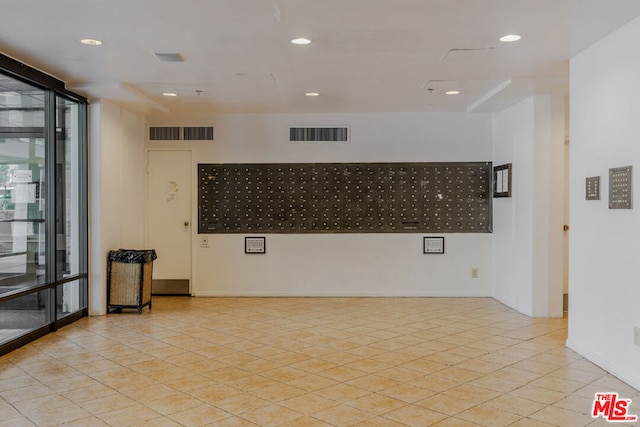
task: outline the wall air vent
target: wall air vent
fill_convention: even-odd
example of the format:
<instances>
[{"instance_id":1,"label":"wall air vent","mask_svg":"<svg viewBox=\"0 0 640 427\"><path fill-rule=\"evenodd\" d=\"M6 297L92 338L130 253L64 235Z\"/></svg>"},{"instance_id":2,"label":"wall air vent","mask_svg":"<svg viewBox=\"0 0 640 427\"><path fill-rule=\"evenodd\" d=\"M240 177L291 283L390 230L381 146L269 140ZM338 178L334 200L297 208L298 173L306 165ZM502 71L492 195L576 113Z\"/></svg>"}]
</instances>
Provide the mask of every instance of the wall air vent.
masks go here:
<instances>
[{"instance_id":1,"label":"wall air vent","mask_svg":"<svg viewBox=\"0 0 640 427\"><path fill-rule=\"evenodd\" d=\"M149 129L149 141L162 141L181 140L181 128L173 126L150 126Z\"/></svg>"},{"instance_id":2,"label":"wall air vent","mask_svg":"<svg viewBox=\"0 0 640 427\"><path fill-rule=\"evenodd\" d=\"M326 126L298 126L290 127L290 142L339 142L344 143L349 142L349 126Z\"/></svg>"},{"instance_id":3,"label":"wall air vent","mask_svg":"<svg viewBox=\"0 0 640 427\"><path fill-rule=\"evenodd\" d=\"M184 140L189 141L212 141L214 138L214 129L212 126L204 127L197 127L194 126L190 127L183 127L183 136Z\"/></svg>"},{"instance_id":4,"label":"wall air vent","mask_svg":"<svg viewBox=\"0 0 640 427\"><path fill-rule=\"evenodd\" d=\"M183 127L179 126L149 126L149 141L213 141L214 137L214 130L213 126L187 126Z\"/></svg>"}]
</instances>

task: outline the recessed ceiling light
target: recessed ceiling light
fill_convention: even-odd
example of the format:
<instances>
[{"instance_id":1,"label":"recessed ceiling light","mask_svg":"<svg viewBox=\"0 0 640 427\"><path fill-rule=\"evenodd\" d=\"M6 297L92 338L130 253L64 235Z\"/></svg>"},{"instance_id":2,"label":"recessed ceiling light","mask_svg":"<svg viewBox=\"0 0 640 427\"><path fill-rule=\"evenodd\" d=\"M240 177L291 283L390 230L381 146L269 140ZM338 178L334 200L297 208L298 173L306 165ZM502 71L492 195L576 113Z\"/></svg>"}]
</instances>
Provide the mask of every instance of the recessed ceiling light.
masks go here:
<instances>
[{"instance_id":1,"label":"recessed ceiling light","mask_svg":"<svg viewBox=\"0 0 640 427\"><path fill-rule=\"evenodd\" d=\"M318 92L308 92L304 94L307 96L310 97L316 97L320 95Z\"/></svg>"},{"instance_id":2,"label":"recessed ceiling light","mask_svg":"<svg viewBox=\"0 0 640 427\"><path fill-rule=\"evenodd\" d=\"M291 40L291 43L298 45L306 45L311 43L311 40L306 38L296 38Z\"/></svg>"},{"instance_id":3,"label":"recessed ceiling light","mask_svg":"<svg viewBox=\"0 0 640 427\"><path fill-rule=\"evenodd\" d=\"M517 41L521 39L521 36L514 34L510 34L504 36L499 39L501 42L513 42Z\"/></svg>"},{"instance_id":4,"label":"recessed ceiling light","mask_svg":"<svg viewBox=\"0 0 640 427\"><path fill-rule=\"evenodd\" d=\"M95 39L82 39L80 42L83 44L91 46L100 46L102 43L102 41Z\"/></svg>"},{"instance_id":5,"label":"recessed ceiling light","mask_svg":"<svg viewBox=\"0 0 640 427\"><path fill-rule=\"evenodd\" d=\"M453 90L445 92L446 95L456 95L460 94L460 91L456 90Z\"/></svg>"},{"instance_id":6,"label":"recessed ceiling light","mask_svg":"<svg viewBox=\"0 0 640 427\"><path fill-rule=\"evenodd\" d=\"M173 92L165 92L164 91L163 96L170 97L176 97L177 95L177 93Z\"/></svg>"}]
</instances>

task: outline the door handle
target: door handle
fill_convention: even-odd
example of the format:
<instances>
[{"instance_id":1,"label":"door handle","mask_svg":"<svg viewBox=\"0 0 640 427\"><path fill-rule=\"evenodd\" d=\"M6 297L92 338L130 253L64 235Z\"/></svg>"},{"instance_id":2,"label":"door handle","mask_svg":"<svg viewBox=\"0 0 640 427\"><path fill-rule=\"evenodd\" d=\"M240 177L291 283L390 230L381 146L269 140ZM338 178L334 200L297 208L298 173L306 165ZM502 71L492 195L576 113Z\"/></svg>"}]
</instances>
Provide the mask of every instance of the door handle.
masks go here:
<instances>
[{"instance_id":1,"label":"door handle","mask_svg":"<svg viewBox=\"0 0 640 427\"><path fill-rule=\"evenodd\" d=\"M188 227L190 224L190 222L188 221L184 221L183 225L186 227Z\"/></svg>"}]
</instances>

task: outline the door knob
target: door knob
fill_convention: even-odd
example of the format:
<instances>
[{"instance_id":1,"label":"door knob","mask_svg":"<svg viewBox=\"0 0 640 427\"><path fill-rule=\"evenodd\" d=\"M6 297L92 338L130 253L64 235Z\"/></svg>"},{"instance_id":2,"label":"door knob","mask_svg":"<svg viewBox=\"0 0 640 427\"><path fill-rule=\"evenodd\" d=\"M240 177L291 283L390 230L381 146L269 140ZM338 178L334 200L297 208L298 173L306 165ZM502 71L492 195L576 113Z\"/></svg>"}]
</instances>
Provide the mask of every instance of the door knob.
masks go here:
<instances>
[{"instance_id":1,"label":"door knob","mask_svg":"<svg viewBox=\"0 0 640 427\"><path fill-rule=\"evenodd\" d=\"M185 227L188 227L190 225L189 221L185 221L184 224Z\"/></svg>"}]
</instances>

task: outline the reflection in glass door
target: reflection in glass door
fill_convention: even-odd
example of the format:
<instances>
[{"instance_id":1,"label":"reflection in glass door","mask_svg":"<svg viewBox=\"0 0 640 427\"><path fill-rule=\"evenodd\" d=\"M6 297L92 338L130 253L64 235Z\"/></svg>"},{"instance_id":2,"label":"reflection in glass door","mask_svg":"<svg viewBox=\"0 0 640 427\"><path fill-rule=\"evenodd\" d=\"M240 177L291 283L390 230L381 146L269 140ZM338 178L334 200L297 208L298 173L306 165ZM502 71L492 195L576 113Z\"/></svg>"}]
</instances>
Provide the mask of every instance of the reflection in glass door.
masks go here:
<instances>
[{"instance_id":1,"label":"reflection in glass door","mask_svg":"<svg viewBox=\"0 0 640 427\"><path fill-rule=\"evenodd\" d=\"M0 76L0 297L4 294L12 294L21 289L44 283L46 279L46 246L45 155L45 91L8 77ZM0 342L16 334L45 325L48 320L47 309L49 290L42 290L0 303Z\"/></svg>"}]
</instances>

